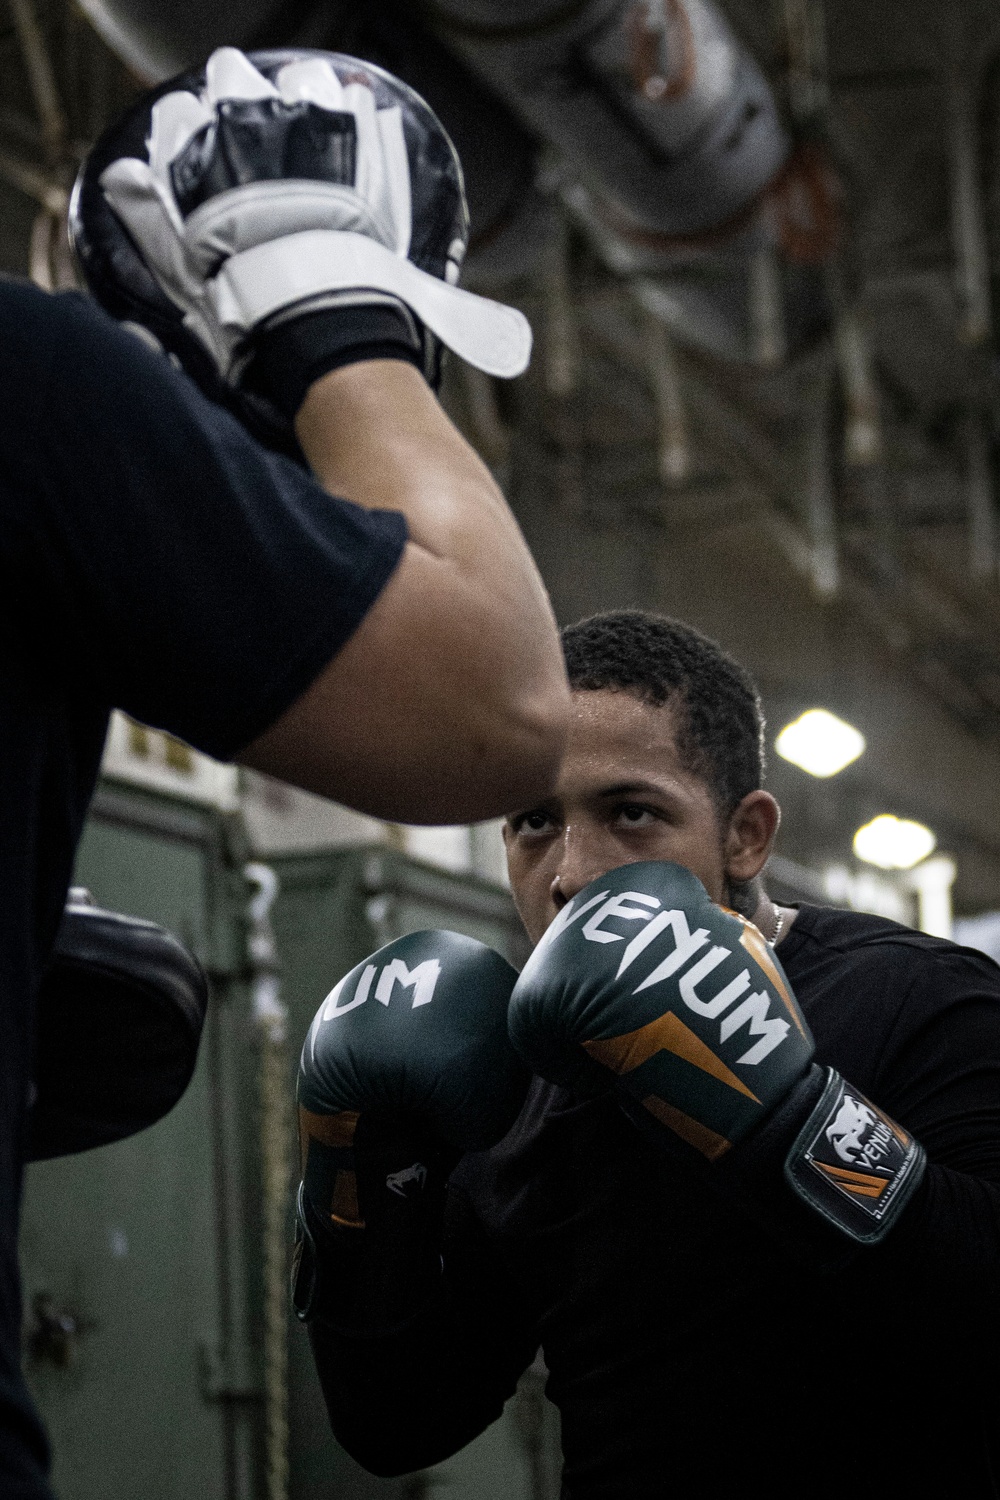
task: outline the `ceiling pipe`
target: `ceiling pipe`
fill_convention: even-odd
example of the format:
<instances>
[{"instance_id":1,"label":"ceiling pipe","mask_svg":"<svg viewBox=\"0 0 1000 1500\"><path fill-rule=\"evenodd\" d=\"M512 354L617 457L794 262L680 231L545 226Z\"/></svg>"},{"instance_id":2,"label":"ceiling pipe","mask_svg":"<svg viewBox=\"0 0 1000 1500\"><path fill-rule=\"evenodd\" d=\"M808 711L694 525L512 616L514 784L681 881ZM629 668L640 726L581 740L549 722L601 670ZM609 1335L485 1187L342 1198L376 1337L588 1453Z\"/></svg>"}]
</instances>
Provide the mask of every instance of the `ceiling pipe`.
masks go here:
<instances>
[{"instance_id":1,"label":"ceiling pipe","mask_svg":"<svg viewBox=\"0 0 1000 1500\"><path fill-rule=\"evenodd\" d=\"M624 233L689 237L710 232L742 213L784 166L791 148L770 89L756 64L709 0L526 0L435 0L424 9L433 28L461 58L494 88L535 132L555 146L580 178L591 185L601 208Z\"/></svg>"},{"instance_id":2,"label":"ceiling pipe","mask_svg":"<svg viewBox=\"0 0 1000 1500\"><path fill-rule=\"evenodd\" d=\"M762 71L711 0L491 0L426 0L422 11L438 36L558 155L562 168L561 198L607 264L623 276L642 279L641 301L680 340L724 359L766 366L778 366L824 332L830 323L821 266L836 242L838 223L831 174L817 147L794 147Z\"/></svg>"},{"instance_id":3,"label":"ceiling pipe","mask_svg":"<svg viewBox=\"0 0 1000 1500\"><path fill-rule=\"evenodd\" d=\"M545 245L552 212L535 190L537 142L507 108L428 30L408 0L199 0L81 0L81 7L104 41L141 76L153 84L200 63L219 45L234 45L242 48L307 47L341 51L361 56L400 77L430 102L453 139L464 167L472 235L467 266L481 284L529 270Z\"/></svg>"},{"instance_id":4,"label":"ceiling pipe","mask_svg":"<svg viewBox=\"0 0 1000 1500\"><path fill-rule=\"evenodd\" d=\"M427 98L454 139L465 168L473 230L467 269L477 281L507 279L546 263L565 208L612 270L647 284L642 299L677 340L726 359L769 366L793 356L830 325L821 265L836 234L827 174L815 150L794 150L768 82L712 0L431 0L211 0L80 0L87 14L113 48L152 80L201 60L215 46L316 46L356 52L396 73ZM537 186L539 147L558 163L557 186L547 205Z\"/></svg>"}]
</instances>

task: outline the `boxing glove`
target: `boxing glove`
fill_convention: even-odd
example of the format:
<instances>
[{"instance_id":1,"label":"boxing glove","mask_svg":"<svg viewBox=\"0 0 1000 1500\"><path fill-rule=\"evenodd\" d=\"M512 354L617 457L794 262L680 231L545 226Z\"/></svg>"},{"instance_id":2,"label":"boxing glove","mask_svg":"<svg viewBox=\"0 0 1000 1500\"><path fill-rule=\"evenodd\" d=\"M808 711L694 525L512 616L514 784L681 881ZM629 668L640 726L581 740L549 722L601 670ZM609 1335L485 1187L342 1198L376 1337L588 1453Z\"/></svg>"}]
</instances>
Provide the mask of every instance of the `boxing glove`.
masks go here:
<instances>
[{"instance_id":1,"label":"boxing glove","mask_svg":"<svg viewBox=\"0 0 1000 1500\"><path fill-rule=\"evenodd\" d=\"M711 1161L719 1161L737 1144L766 1138L762 1127L781 1115L782 1161L777 1164L797 1196L841 1232L860 1242L875 1242L888 1230L919 1181L925 1157L918 1143L835 1073L813 1065L814 1043L779 961L752 922L713 903L695 875L670 863L637 863L611 871L585 888L558 914L531 956L514 989L509 1014L511 1041L529 1066L540 1075L579 1093L613 1089L626 1113L648 1136L669 1147L678 1137ZM748 1145L743 1160L755 1159Z\"/></svg>"},{"instance_id":2,"label":"boxing glove","mask_svg":"<svg viewBox=\"0 0 1000 1500\"><path fill-rule=\"evenodd\" d=\"M462 1152L486 1149L505 1135L521 1109L530 1075L508 1041L507 1008L517 974L498 954L471 938L447 931L423 931L392 942L349 972L319 1007L303 1047L297 1090L302 1161L293 1303L302 1321L317 1317L345 1331L381 1331L404 1324L430 1292L439 1274L439 1236L447 1175Z\"/></svg>"}]
</instances>

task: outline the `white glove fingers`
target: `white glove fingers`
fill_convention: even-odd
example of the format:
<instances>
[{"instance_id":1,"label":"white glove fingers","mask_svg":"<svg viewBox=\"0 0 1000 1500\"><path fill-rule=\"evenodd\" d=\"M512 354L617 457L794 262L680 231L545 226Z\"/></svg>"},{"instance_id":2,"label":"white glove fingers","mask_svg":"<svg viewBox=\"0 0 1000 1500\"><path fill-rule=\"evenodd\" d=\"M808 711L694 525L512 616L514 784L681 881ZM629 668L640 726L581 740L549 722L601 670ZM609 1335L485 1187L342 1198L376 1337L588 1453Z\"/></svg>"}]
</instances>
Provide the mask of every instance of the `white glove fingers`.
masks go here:
<instances>
[{"instance_id":1,"label":"white glove fingers","mask_svg":"<svg viewBox=\"0 0 1000 1500\"><path fill-rule=\"evenodd\" d=\"M376 123L382 142L382 153L385 170L387 212L393 219L395 234L391 247L404 258L409 252L412 229L412 214L410 176L401 109L395 106L391 108L376 111Z\"/></svg>"},{"instance_id":2,"label":"white glove fingers","mask_svg":"<svg viewBox=\"0 0 1000 1500\"><path fill-rule=\"evenodd\" d=\"M332 66L323 58L310 58L285 65L278 73L276 83L284 103L291 104L303 101L314 103L327 110L340 112L345 109L343 88Z\"/></svg>"},{"instance_id":3,"label":"white glove fingers","mask_svg":"<svg viewBox=\"0 0 1000 1500\"><path fill-rule=\"evenodd\" d=\"M133 158L123 158L110 165L101 176L100 185L111 207L128 230L160 284L174 302L185 309L202 294L202 281L188 265L183 242L183 224L172 196L145 163Z\"/></svg>"},{"instance_id":4,"label":"white glove fingers","mask_svg":"<svg viewBox=\"0 0 1000 1500\"><path fill-rule=\"evenodd\" d=\"M233 47L224 47L216 50L210 57L206 65L206 85L204 97L208 103L213 105L230 98L250 100L281 97L276 87L262 75L242 52Z\"/></svg>"},{"instance_id":5,"label":"white glove fingers","mask_svg":"<svg viewBox=\"0 0 1000 1500\"><path fill-rule=\"evenodd\" d=\"M165 95L153 105L148 139L149 165L155 176L166 185L170 185L170 165L199 131L215 119L214 111L193 94L184 89Z\"/></svg>"}]
</instances>

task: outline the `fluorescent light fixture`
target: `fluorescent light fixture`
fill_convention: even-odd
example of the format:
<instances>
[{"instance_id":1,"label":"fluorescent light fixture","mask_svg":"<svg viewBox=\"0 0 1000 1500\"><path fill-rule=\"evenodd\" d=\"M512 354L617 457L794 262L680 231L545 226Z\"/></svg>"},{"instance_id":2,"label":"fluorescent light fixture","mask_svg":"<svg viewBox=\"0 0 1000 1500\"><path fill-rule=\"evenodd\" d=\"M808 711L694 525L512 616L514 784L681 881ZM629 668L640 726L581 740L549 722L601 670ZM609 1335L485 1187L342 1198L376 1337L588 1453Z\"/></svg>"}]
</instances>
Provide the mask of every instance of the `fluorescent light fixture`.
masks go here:
<instances>
[{"instance_id":1,"label":"fluorescent light fixture","mask_svg":"<svg viewBox=\"0 0 1000 1500\"><path fill-rule=\"evenodd\" d=\"M810 709L780 731L774 743L779 755L815 777L829 777L838 773L862 754L866 746L865 738L858 730L825 709Z\"/></svg>"},{"instance_id":2,"label":"fluorescent light fixture","mask_svg":"<svg viewBox=\"0 0 1000 1500\"><path fill-rule=\"evenodd\" d=\"M861 859L884 869L910 869L931 854L936 846L936 837L930 829L918 822L883 813L857 830L853 842L854 853Z\"/></svg>"}]
</instances>

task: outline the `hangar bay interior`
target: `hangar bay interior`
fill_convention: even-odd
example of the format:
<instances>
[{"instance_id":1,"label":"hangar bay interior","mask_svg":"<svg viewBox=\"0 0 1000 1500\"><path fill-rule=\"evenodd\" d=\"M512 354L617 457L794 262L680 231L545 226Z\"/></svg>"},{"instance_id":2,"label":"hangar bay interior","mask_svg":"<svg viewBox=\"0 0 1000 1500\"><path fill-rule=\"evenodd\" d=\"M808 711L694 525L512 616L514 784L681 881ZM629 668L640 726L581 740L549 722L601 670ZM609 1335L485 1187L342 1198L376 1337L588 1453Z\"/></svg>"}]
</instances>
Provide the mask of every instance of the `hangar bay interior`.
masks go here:
<instances>
[{"instance_id":1,"label":"hangar bay interior","mask_svg":"<svg viewBox=\"0 0 1000 1500\"><path fill-rule=\"evenodd\" d=\"M214 45L327 47L364 56L396 72L430 100L462 153L473 225L464 283L523 308L536 334L529 372L509 385L451 361L441 399L504 485L564 623L601 609L640 605L681 617L718 640L755 674L768 715L768 784L785 811L769 879L776 896L854 906L1000 951L1000 530L997 517L997 321L1000 316L1000 12L992 1L788 0L234 0L4 0L0 16L0 271L58 292L79 285L65 234L69 190L87 147L141 88L198 62ZM525 948L506 888L496 826L425 830L382 824L253 774L218 766L161 733L116 716L77 875L103 903L165 922L194 946L213 977L213 1005L196 1081L176 1113L144 1135L86 1157L32 1168L24 1220L26 1360L55 1444L57 1484L66 1500L370 1496L543 1497L557 1494L556 1437L535 1370L499 1425L447 1466L397 1482L370 1479L329 1438L301 1332L286 1314L284 1257L293 1173L288 1081L310 1016L334 980L378 942L427 924L468 930L518 960ZM819 708L860 733L864 749L835 774L815 775L774 748L780 730ZM916 860L869 848L856 834L889 815L925 831Z\"/></svg>"}]
</instances>

